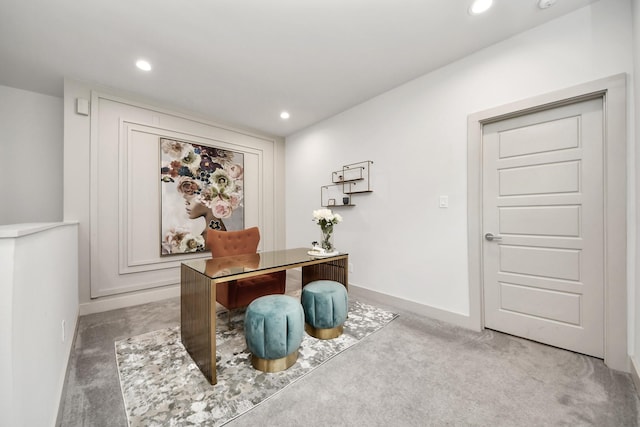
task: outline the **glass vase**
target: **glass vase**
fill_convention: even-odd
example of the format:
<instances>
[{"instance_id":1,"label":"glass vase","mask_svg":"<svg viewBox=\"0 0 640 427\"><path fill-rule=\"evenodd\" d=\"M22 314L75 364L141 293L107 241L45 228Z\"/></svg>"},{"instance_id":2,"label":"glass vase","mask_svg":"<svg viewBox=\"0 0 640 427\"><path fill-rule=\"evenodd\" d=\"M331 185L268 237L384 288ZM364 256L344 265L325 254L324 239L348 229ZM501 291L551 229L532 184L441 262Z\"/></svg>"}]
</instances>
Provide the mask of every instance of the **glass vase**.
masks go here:
<instances>
[{"instance_id":1,"label":"glass vase","mask_svg":"<svg viewBox=\"0 0 640 427\"><path fill-rule=\"evenodd\" d=\"M326 251L324 252L330 253L334 251L333 236L333 226L328 226L326 227L321 227L321 247Z\"/></svg>"}]
</instances>

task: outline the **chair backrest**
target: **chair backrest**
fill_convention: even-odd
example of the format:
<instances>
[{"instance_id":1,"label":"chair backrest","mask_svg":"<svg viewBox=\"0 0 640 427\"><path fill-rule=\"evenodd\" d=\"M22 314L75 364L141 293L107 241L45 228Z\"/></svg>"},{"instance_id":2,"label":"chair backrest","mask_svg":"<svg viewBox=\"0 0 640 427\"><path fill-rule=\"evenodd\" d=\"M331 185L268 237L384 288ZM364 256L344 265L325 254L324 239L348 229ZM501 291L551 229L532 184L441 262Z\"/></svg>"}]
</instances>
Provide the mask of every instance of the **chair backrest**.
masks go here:
<instances>
[{"instance_id":1,"label":"chair backrest","mask_svg":"<svg viewBox=\"0 0 640 427\"><path fill-rule=\"evenodd\" d=\"M256 253L260 239L260 235L258 227L253 227L247 229L236 231L222 231L210 229L207 230L206 243L211 251L213 257L222 257L227 256L249 254Z\"/></svg>"}]
</instances>

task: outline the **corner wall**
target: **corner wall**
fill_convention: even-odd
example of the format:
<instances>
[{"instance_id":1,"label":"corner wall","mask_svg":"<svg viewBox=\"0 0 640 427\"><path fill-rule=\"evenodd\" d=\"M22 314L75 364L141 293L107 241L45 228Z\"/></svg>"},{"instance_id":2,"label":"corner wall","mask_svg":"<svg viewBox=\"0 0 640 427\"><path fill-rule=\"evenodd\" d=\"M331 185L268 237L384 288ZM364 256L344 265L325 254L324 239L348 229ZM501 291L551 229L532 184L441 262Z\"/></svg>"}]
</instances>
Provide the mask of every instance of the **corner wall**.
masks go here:
<instances>
[{"instance_id":1,"label":"corner wall","mask_svg":"<svg viewBox=\"0 0 640 427\"><path fill-rule=\"evenodd\" d=\"M621 73L632 73L632 25L629 0L601 0L591 5L497 44L410 82L287 138L286 145L287 189L287 246L308 245L320 233L311 220L311 211L318 208L320 186L330 183L331 173L342 165L363 160L373 160L372 176L373 193L354 198L355 208L338 208L345 221L335 228L335 247L349 252L353 270L349 279L354 285L422 305L427 315L469 327L469 287L467 257L467 118L469 114ZM635 204L635 183L631 182L628 199L631 206ZM439 198L448 195L449 208L439 208ZM635 224L630 224L629 233L635 233Z\"/></svg>"},{"instance_id":2,"label":"corner wall","mask_svg":"<svg viewBox=\"0 0 640 427\"><path fill-rule=\"evenodd\" d=\"M3 182L0 186L0 225L33 222L43 222L58 221L62 220L62 183L63 153L62 99L55 97L0 85L0 128L2 132L0 139L0 158L2 162Z\"/></svg>"},{"instance_id":3,"label":"corner wall","mask_svg":"<svg viewBox=\"0 0 640 427\"><path fill-rule=\"evenodd\" d=\"M634 273L629 282L633 284L633 288L629 295L629 311L632 315L631 320L634 325L632 340L630 347L632 366L632 372L637 391L640 391L640 279L637 274L640 269L640 229L636 229L635 240L635 252ZM640 123L640 26L640 0L632 0L632 6L633 28L633 53L634 67L633 78L635 91L634 92L634 101L629 116L631 121L635 123L632 143L636 149L634 158L632 159L636 165L640 164ZM636 224L640 223L640 210L638 206L640 202L640 174L636 172L636 199L635 214L633 218Z\"/></svg>"}]
</instances>

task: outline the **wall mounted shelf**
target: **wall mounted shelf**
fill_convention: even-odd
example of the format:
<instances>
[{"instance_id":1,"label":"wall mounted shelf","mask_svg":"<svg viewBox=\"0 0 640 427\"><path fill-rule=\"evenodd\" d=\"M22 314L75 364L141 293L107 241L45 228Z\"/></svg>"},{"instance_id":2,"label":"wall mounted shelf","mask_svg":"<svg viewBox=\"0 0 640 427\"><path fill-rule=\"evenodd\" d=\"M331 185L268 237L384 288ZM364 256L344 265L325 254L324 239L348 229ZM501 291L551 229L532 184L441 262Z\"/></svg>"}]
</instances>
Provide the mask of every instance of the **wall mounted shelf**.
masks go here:
<instances>
[{"instance_id":1,"label":"wall mounted shelf","mask_svg":"<svg viewBox=\"0 0 640 427\"><path fill-rule=\"evenodd\" d=\"M361 193L368 193L372 192L371 179L371 165L374 163L370 160L346 165L340 170L332 172L332 184L321 186L321 206L330 208L339 207L347 207L356 206L352 202L352 196Z\"/></svg>"}]
</instances>

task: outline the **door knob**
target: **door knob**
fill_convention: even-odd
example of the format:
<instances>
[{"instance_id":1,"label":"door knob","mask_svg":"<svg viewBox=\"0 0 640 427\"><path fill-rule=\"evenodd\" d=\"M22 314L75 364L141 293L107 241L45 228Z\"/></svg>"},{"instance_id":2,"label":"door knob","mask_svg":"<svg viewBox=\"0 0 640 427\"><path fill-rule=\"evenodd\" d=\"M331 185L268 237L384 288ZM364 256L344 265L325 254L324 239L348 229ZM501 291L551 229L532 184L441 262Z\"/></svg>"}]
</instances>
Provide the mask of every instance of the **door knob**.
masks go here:
<instances>
[{"instance_id":1,"label":"door knob","mask_svg":"<svg viewBox=\"0 0 640 427\"><path fill-rule=\"evenodd\" d=\"M486 233L485 236L484 236L487 241L497 241L502 240L502 237L500 236L496 236L491 233Z\"/></svg>"}]
</instances>

